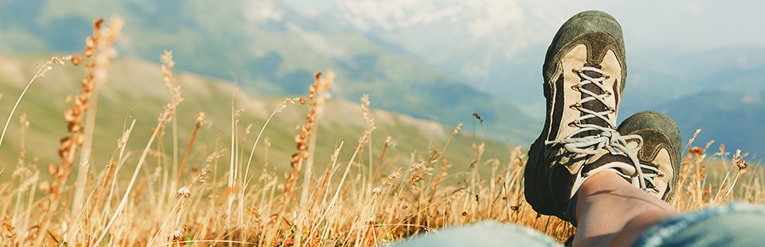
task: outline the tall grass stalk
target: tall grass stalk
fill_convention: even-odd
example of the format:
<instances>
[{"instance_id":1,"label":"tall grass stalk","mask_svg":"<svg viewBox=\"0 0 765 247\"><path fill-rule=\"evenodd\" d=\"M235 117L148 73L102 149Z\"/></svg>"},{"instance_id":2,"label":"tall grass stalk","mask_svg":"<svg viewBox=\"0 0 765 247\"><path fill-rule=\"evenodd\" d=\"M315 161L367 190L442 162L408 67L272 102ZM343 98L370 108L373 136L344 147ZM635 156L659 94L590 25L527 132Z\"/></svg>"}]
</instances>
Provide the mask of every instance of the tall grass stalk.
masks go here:
<instances>
[{"instance_id":1,"label":"tall grass stalk","mask_svg":"<svg viewBox=\"0 0 765 247\"><path fill-rule=\"evenodd\" d=\"M252 179L249 174L250 167L254 164L252 163L256 148L261 139L266 128L274 117L277 114L281 112L290 104L293 104L300 99L294 98L286 98L282 102L278 104L266 119L259 131L253 144L250 150L247 162L245 165L246 168L244 177L247 178L244 187L247 188Z\"/></svg>"},{"instance_id":2,"label":"tall grass stalk","mask_svg":"<svg viewBox=\"0 0 765 247\"><path fill-rule=\"evenodd\" d=\"M195 127L188 144L185 150L184 154L177 171L175 182L175 184L180 184L180 179L184 171L185 165L192 150L193 144L196 139L198 133L200 128L205 124L206 120L206 116L204 112L199 112L195 123Z\"/></svg>"},{"instance_id":3,"label":"tall grass stalk","mask_svg":"<svg viewBox=\"0 0 765 247\"><path fill-rule=\"evenodd\" d=\"M1 147L11 121L22 100L33 83L36 80L45 76L47 72L51 71L53 69L53 65L58 64L64 65L64 61L71 61L73 57L71 56L60 57L53 57L49 60L45 62L43 66L38 66L38 67L35 73L32 77L26 84L24 88L15 102L11 110L3 127L2 134L0 134L0 147Z\"/></svg>"},{"instance_id":4,"label":"tall grass stalk","mask_svg":"<svg viewBox=\"0 0 765 247\"><path fill-rule=\"evenodd\" d=\"M151 135L137 163L132 176L126 187L126 190L121 198L117 207L114 211L107 224L102 231L101 235L97 239L96 243L100 243L108 232L108 230L114 223L117 218L124 208L128 200L128 198L135 185L139 173L146 160L151 146L158 135L162 126L174 115L176 108L180 102L180 97L175 97L170 103L166 105L165 109L159 117L157 125ZM180 96L180 88L176 86L174 91L177 96Z\"/></svg>"},{"instance_id":5,"label":"tall grass stalk","mask_svg":"<svg viewBox=\"0 0 765 247\"><path fill-rule=\"evenodd\" d=\"M303 181L299 204L298 218L296 220L296 229L295 246L301 247L303 230L309 209L308 205L309 189L313 175L314 158L316 146L316 140L318 132L317 122L323 114L324 109L324 105L327 99L326 91L329 89L334 79L334 72L327 73L327 78L322 78L320 73L315 74L314 83L309 87L308 99L310 103L306 121L297 139L298 141L300 157L299 156L298 166L303 166Z\"/></svg>"},{"instance_id":6,"label":"tall grass stalk","mask_svg":"<svg viewBox=\"0 0 765 247\"><path fill-rule=\"evenodd\" d=\"M82 136L83 138L79 164L72 207L72 214L78 215L83 206L82 203L84 199L88 170L90 169L93 140L95 133L97 108L98 106L99 84L103 84L106 80L108 63L116 54L111 46L119 37L124 22L119 18L114 18L106 29L100 29L102 21L97 19L94 28L94 34L88 38L92 43L86 42L86 50L92 50L93 54L83 54L89 61L86 65L86 76L83 82L84 87L89 88L89 99L85 107L86 111Z\"/></svg>"}]
</instances>

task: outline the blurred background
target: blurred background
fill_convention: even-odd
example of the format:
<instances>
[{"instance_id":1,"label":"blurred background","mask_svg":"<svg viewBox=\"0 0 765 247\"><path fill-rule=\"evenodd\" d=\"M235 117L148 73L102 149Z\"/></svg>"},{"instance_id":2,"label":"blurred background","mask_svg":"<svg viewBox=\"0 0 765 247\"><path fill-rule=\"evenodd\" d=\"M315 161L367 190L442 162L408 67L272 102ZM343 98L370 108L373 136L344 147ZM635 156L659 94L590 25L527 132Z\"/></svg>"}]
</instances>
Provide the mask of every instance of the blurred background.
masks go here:
<instances>
[{"instance_id":1,"label":"blurred background","mask_svg":"<svg viewBox=\"0 0 765 247\"><path fill-rule=\"evenodd\" d=\"M764 151L765 91L765 32L761 31L765 16L760 13L765 1L639 1L433 0L288 0L166 1L134 0L24 1L0 0L0 54L17 57L35 57L81 51L84 39L91 33L94 18L117 16L125 18L126 26L116 48L120 59L147 61L156 65L163 50L173 50L178 70L237 84L247 94L266 97L304 94L316 71L334 70L338 76L331 92L335 98L357 101L362 94L369 94L374 107L452 126L460 122L472 127L478 124L472 113L480 114L485 136L510 144L528 146L541 130L544 111L541 72L545 51L556 30L566 19L580 11L591 9L605 10L622 23L627 49L628 79L620 114L620 120L638 111L650 109L666 113L678 121L686 141L696 129L702 129L694 145L703 146L707 141L716 140L713 150L722 143L732 152L740 148L758 163ZM5 96L16 95L16 91L3 91Z\"/></svg>"}]
</instances>

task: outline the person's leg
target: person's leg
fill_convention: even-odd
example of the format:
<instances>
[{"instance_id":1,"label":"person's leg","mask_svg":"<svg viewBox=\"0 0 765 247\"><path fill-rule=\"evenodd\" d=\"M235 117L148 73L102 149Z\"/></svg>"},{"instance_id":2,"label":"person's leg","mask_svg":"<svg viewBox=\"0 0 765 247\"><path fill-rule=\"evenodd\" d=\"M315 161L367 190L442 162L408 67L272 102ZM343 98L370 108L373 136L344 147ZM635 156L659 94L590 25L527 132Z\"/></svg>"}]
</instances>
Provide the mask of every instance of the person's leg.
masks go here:
<instances>
[{"instance_id":1,"label":"person's leg","mask_svg":"<svg viewBox=\"0 0 765 247\"><path fill-rule=\"evenodd\" d=\"M573 241L574 246L628 246L643 232L655 223L677 213L675 209L659 198L636 188L625 180L621 175L613 172L601 172L590 177L580 188L576 207L578 227Z\"/></svg>"},{"instance_id":2,"label":"person's leg","mask_svg":"<svg viewBox=\"0 0 765 247\"><path fill-rule=\"evenodd\" d=\"M765 205L742 203L733 203L697 211L680 214L658 222L645 231L632 245L649 247L658 246L762 246L765 241L765 227L761 226L765 219Z\"/></svg>"}]
</instances>

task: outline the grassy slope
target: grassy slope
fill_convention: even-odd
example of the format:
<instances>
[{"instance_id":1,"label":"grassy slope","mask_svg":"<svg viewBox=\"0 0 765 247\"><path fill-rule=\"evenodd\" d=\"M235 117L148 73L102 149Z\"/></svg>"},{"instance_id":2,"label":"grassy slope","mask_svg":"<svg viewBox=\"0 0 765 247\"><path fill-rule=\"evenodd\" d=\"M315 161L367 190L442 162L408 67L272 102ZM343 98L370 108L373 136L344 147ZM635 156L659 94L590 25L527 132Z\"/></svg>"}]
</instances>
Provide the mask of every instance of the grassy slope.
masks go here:
<instances>
[{"instance_id":1,"label":"grassy slope","mask_svg":"<svg viewBox=\"0 0 765 247\"><path fill-rule=\"evenodd\" d=\"M169 94L162 83L158 65L132 60L120 60L112 63L108 70L108 81L100 85L94 153L94 166L96 170L103 166L116 148L116 141L132 119L136 119L136 126L130 139L129 150L137 151L142 149L157 121L158 114L170 99ZM33 84L13 119L5 141L0 149L1 158L7 170L16 160L20 144L18 117L25 112L31 125L25 140L29 159L39 157L39 165L46 165L51 162L58 162L57 152L58 140L67 135L62 112L71 105L65 101L67 95L78 93L82 68L62 67L58 66L46 76ZM179 107L177 115L180 149L184 148L193 130L197 112L205 112L209 122L200 132L190 160L202 160L214 150L230 147L232 104L235 87L231 84L189 74L177 74L176 81L181 85L184 100ZM383 111L374 111L378 128L373 137L373 145L382 146L386 136L393 136L393 144L388 154L401 160L400 165L407 165L410 152L424 157L428 152L429 142L438 150L445 144L452 127ZM349 154L366 126L361 116L360 105L342 100L330 100L318 130L319 139L317 157L328 157L339 142L346 142L342 154ZM293 137L297 132L294 127L305 122L306 106L290 105L275 117L264 133L272 144L269 153L269 162L282 169L288 169L290 155L295 152ZM256 134L281 98L257 98L240 91L237 95L236 108L243 110L238 126L243 148L249 151ZM0 109L0 115L6 116L26 80L33 74L33 65L45 60L39 57L1 57L0 64L4 76L0 80L0 89L4 95ZM470 145L478 140L473 135L482 136L481 132L466 130L450 144L448 157L454 165L466 167L471 161ZM485 151L492 157L507 157L508 146L490 142ZM164 148L171 148L171 132L169 124ZM264 164L260 148L256 153L256 167ZM252 123L252 134L244 135L246 127ZM371 98L373 110L377 102L375 98Z\"/></svg>"}]
</instances>

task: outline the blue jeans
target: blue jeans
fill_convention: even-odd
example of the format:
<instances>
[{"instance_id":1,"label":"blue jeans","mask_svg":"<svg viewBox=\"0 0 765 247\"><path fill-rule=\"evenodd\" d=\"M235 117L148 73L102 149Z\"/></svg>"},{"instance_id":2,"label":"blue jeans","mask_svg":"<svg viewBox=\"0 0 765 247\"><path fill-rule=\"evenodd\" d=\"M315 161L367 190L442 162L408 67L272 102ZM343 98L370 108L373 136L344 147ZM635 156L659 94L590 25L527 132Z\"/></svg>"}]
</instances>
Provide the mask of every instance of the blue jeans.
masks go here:
<instances>
[{"instance_id":1,"label":"blue jeans","mask_svg":"<svg viewBox=\"0 0 765 247\"><path fill-rule=\"evenodd\" d=\"M765 206L742 203L733 203L726 205L678 215L662 220L644 232L632 246L765 246ZM420 236L394 244L398 247L429 246L545 246L563 246L551 237L533 229L519 225L507 224L502 224L495 221L483 221L471 225L444 229L438 232Z\"/></svg>"}]
</instances>

